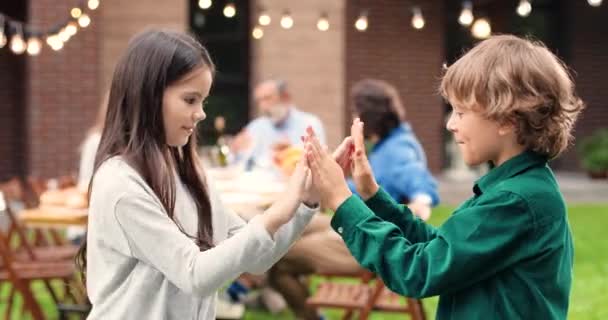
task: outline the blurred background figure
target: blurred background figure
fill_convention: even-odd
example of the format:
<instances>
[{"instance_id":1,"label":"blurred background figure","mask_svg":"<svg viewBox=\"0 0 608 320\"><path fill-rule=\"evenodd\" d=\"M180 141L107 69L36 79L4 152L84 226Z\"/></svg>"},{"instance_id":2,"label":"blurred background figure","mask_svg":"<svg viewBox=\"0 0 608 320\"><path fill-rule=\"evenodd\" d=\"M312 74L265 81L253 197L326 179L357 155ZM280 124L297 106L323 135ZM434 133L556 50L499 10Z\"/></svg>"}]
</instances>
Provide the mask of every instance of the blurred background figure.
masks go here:
<instances>
[{"instance_id":1,"label":"blurred background figure","mask_svg":"<svg viewBox=\"0 0 608 320\"><path fill-rule=\"evenodd\" d=\"M286 168L282 171L289 171L291 155L298 154L292 148L300 149L301 145L300 138L304 133L307 126L312 126L322 142L325 143L325 131L319 118L312 114L299 110L294 104L286 82L282 80L272 80L262 81L254 90L254 99L260 112L261 116L249 123L234 139L231 144L231 148L238 162L243 161L248 170L255 167L272 168L273 164Z\"/></svg>"},{"instance_id":2,"label":"blurred background figure","mask_svg":"<svg viewBox=\"0 0 608 320\"><path fill-rule=\"evenodd\" d=\"M406 110L402 103L397 90L384 80L366 79L358 82L352 87L350 95L353 117L359 117L364 123L364 134L368 148L369 160L377 182L398 202L407 204L414 213L425 221L431 216L431 207L438 204L439 200L436 181L428 169L425 153L410 125L406 120ZM355 192L354 184L349 180L350 189Z\"/></svg>"}]
</instances>

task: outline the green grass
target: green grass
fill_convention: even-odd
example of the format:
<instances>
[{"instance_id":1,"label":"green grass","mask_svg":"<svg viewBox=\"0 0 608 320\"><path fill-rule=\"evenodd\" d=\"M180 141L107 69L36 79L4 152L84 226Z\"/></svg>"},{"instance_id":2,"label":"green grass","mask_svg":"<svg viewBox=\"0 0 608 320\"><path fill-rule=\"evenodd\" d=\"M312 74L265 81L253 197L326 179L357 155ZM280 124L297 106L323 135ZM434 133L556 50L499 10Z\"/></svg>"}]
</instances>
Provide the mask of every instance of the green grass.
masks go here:
<instances>
[{"instance_id":1,"label":"green grass","mask_svg":"<svg viewBox=\"0 0 608 320\"><path fill-rule=\"evenodd\" d=\"M608 319L608 267L608 241L603 237L608 221L608 204L589 204L587 205L574 205L569 207L569 217L574 237L575 253L574 279L568 320L591 320ZM58 319L50 297L42 285L38 283L33 288L49 319ZM272 315L266 312L255 310L247 312L245 319L250 320L264 320L268 319L281 320L289 320L294 319L293 315L287 311L277 315ZM434 210L430 223L434 225L439 225L448 217L452 209L445 207L440 207ZM424 300L424 305L428 319L434 319L438 299L435 297ZM403 316L380 313L374 313L371 318L375 320L391 320L403 319ZM329 320L340 319L341 312L337 310L322 310ZM6 297L7 289L5 284L0 291L0 297ZM0 316L4 313L5 306L0 301ZM11 319L21 319L14 315Z\"/></svg>"}]
</instances>

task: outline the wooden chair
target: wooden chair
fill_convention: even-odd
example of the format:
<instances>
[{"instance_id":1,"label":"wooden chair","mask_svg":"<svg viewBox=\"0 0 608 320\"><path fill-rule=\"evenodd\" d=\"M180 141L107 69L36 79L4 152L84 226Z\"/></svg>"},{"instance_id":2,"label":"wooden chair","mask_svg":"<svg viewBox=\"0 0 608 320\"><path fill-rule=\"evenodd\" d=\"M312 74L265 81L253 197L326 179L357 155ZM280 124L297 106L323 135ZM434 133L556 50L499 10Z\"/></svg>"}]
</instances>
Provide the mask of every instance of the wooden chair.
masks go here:
<instances>
[{"instance_id":1,"label":"wooden chair","mask_svg":"<svg viewBox=\"0 0 608 320\"><path fill-rule=\"evenodd\" d=\"M344 309L343 319L351 319L355 311L359 315L358 319L364 320L368 319L369 315L372 311L378 311L408 314L412 320L424 320L426 319L423 307L420 300L400 296L389 290L379 278L375 278L371 272L366 271L361 274L355 276L351 275L323 274L329 281L322 282L318 287L314 295L307 300L307 304L319 308L333 308ZM353 283L338 283L330 280L336 277L346 277L344 276L357 280Z\"/></svg>"},{"instance_id":2,"label":"wooden chair","mask_svg":"<svg viewBox=\"0 0 608 320\"><path fill-rule=\"evenodd\" d=\"M57 278L57 274L52 269L57 268L58 276L63 276L69 269L73 274L73 259L79 247L69 244L65 244L56 232L53 237L56 245L46 244L40 247L40 241L32 241L27 237L32 231L22 226L12 207L16 201L24 202L25 193L22 183L16 178L0 184L0 191L2 195L0 200L3 204L3 211L8 218L9 225L6 232L0 231L0 240L4 254L9 256L3 258L4 264L0 269L0 281L9 281L14 285L9 289L7 315L11 313L15 290L21 291L24 299L28 299L28 292L20 279L38 279L42 281L56 303L61 301L51 286L50 279ZM23 273L14 274L10 267L11 263L15 263L16 269ZM67 282L64 282L66 291L72 294ZM27 307L32 308L31 302L26 301ZM37 233L36 238L40 238L43 233ZM44 270L50 267L52 270Z\"/></svg>"}]
</instances>

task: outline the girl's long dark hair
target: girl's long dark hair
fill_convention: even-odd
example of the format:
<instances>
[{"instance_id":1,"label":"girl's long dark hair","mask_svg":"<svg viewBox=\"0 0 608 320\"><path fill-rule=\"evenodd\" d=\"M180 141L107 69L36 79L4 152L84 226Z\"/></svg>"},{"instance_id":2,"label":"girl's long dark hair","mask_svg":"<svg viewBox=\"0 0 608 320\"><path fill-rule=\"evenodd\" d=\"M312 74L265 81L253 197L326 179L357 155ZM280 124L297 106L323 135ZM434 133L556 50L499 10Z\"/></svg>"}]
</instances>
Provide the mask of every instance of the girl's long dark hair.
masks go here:
<instances>
[{"instance_id":1,"label":"girl's long dark hair","mask_svg":"<svg viewBox=\"0 0 608 320\"><path fill-rule=\"evenodd\" d=\"M206 49L193 38L184 34L163 30L149 30L134 36L115 68L110 89L107 113L99 147L96 154L94 167L95 173L102 163L112 157L119 155L140 174L160 200L168 216L173 220L176 197L176 184L174 172L176 172L196 203L198 219L198 231L196 235L188 235L195 240L201 251L211 248L213 244L211 206L201 167L198 160L195 135L192 136L184 147L169 147L165 140L162 110L163 95L166 88L197 68L203 67L214 73L215 67ZM86 239L76 257L76 264L85 276L86 270ZM89 186L89 197L92 192L94 173ZM182 227L178 224L179 229L185 233Z\"/></svg>"}]
</instances>

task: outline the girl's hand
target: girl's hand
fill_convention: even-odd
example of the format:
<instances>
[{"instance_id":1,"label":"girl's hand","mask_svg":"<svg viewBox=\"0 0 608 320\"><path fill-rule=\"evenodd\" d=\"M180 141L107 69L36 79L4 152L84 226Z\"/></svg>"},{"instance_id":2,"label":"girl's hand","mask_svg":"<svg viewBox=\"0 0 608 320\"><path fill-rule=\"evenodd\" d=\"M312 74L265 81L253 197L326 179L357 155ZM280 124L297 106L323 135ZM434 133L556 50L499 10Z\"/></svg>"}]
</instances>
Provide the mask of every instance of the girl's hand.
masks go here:
<instances>
[{"instance_id":1,"label":"girl's hand","mask_svg":"<svg viewBox=\"0 0 608 320\"><path fill-rule=\"evenodd\" d=\"M324 206L329 208L335 211L346 199L352 195L346 183L343 171L339 164L327 153L326 149L322 147L313 130L308 128L308 134L306 146L306 154L309 166L312 173L312 183L317 192L320 196L321 202Z\"/></svg>"},{"instance_id":2,"label":"girl's hand","mask_svg":"<svg viewBox=\"0 0 608 320\"><path fill-rule=\"evenodd\" d=\"M363 133L363 123L357 118L353 120L351 128L351 136L353 139L354 147L354 151L352 159L352 177L357 191L364 201L372 197L378 191L379 187L375 179L370 165L365 152L365 147Z\"/></svg>"}]
</instances>

